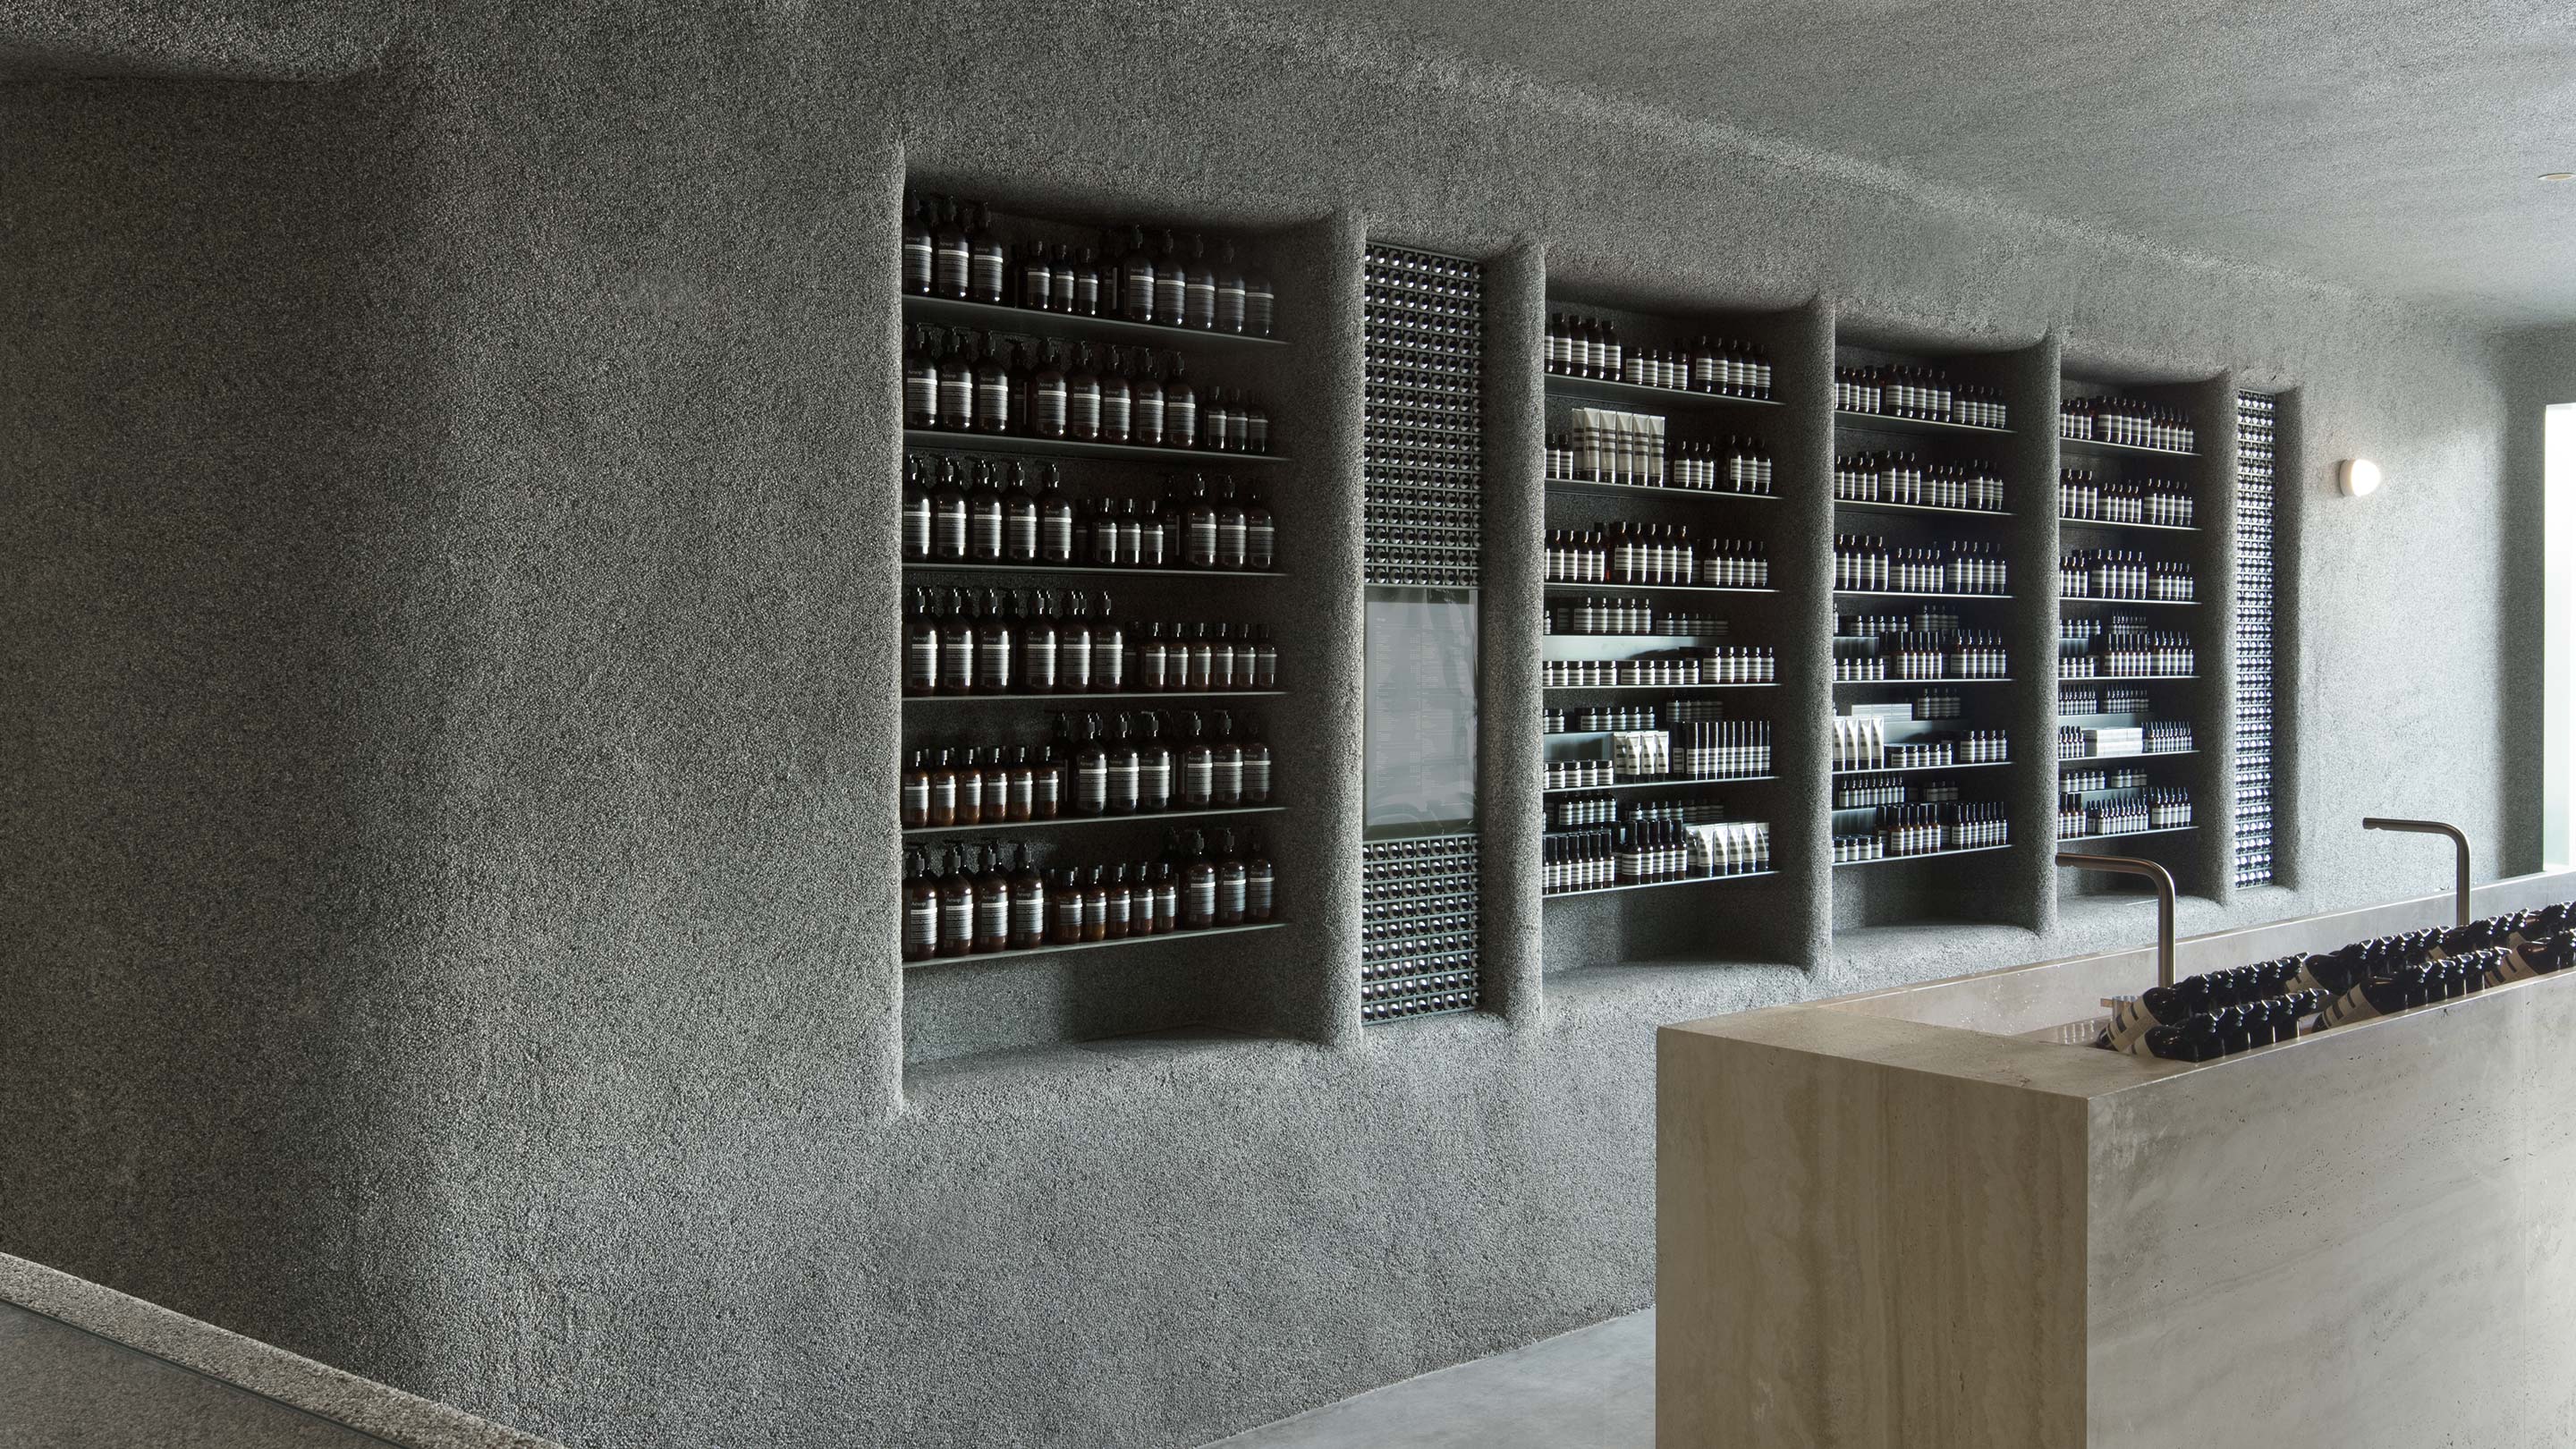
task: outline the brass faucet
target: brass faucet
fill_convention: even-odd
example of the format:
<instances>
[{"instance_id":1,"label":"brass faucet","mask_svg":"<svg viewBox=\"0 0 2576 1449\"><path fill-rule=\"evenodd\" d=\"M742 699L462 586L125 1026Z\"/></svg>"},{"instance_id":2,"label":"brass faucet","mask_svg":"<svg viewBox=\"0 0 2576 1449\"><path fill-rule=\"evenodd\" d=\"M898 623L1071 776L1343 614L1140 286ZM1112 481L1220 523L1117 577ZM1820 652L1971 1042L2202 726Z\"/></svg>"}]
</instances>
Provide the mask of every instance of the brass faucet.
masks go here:
<instances>
[{"instance_id":1,"label":"brass faucet","mask_svg":"<svg viewBox=\"0 0 2576 1449\"><path fill-rule=\"evenodd\" d=\"M2176 890L2171 874L2157 862L2137 858L2060 852L2055 855L2055 865L2064 868L2085 869L2140 876L2149 879L2156 890L2158 902L2157 958L2159 985L2169 988L2175 984L2175 934Z\"/></svg>"}]
</instances>

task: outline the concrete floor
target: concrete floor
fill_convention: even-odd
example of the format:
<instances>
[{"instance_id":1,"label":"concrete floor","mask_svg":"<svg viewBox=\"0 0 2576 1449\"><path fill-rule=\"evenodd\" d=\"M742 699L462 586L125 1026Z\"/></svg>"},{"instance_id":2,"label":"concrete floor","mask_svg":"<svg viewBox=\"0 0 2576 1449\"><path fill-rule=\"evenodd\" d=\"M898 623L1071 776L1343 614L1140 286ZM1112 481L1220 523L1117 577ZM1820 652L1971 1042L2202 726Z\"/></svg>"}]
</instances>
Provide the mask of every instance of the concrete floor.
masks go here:
<instances>
[{"instance_id":1,"label":"concrete floor","mask_svg":"<svg viewBox=\"0 0 2576 1449\"><path fill-rule=\"evenodd\" d=\"M1398 1383L1219 1441L1204 1449L1652 1449L1654 1313L1649 1309L1517 1349Z\"/></svg>"}]
</instances>

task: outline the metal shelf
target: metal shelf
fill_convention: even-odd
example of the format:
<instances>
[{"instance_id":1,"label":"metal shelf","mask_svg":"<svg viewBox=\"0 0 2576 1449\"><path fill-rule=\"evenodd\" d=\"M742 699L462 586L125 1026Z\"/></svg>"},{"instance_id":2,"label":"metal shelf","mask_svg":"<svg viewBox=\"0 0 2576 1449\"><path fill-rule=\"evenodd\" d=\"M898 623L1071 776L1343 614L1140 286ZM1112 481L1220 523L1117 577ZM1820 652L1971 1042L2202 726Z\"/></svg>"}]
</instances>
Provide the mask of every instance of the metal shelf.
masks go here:
<instances>
[{"instance_id":1,"label":"metal shelf","mask_svg":"<svg viewBox=\"0 0 2576 1449\"><path fill-rule=\"evenodd\" d=\"M1870 500L1837 499L1832 500L1836 510L1896 513L1919 513L1987 519L2009 519L2015 515L2008 511L1930 505L1908 504Z\"/></svg>"},{"instance_id":2,"label":"metal shelf","mask_svg":"<svg viewBox=\"0 0 2576 1449\"><path fill-rule=\"evenodd\" d=\"M908 320L942 322L989 331L1042 334L1079 333L1148 342L1171 348L1209 344L1231 347L1267 348L1289 345L1280 339L1089 315L907 293L902 300Z\"/></svg>"},{"instance_id":3,"label":"metal shelf","mask_svg":"<svg viewBox=\"0 0 2576 1449\"><path fill-rule=\"evenodd\" d=\"M1922 434L1951 434L1998 438L2014 436L2013 430L1953 422L1899 417L1886 414L1837 409L1833 416L1837 430Z\"/></svg>"},{"instance_id":4,"label":"metal shelf","mask_svg":"<svg viewBox=\"0 0 2576 1449\"><path fill-rule=\"evenodd\" d=\"M2014 762L2008 760L1919 766L1836 770L1831 772L1832 778L1843 779L1890 774L1933 773L1964 769L2007 767ZM1844 808L1873 808L1869 807L1839 807Z\"/></svg>"},{"instance_id":5,"label":"metal shelf","mask_svg":"<svg viewBox=\"0 0 2576 1449\"><path fill-rule=\"evenodd\" d=\"M1703 885L1768 877L1780 874L1776 869L1699 877L1695 876L1668 880L1549 892L1542 894L1543 901L1586 897L1620 892L1680 886Z\"/></svg>"},{"instance_id":6,"label":"metal shelf","mask_svg":"<svg viewBox=\"0 0 2576 1449\"><path fill-rule=\"evenodd\" d=\"M1572 479L1546 479L1543 484L1547 490L1557 492L1585 492L1640 493L1698 501L1779 502L1781 495L1737 492L1724 490Z\"/></svg>"},{"instance_id":7,"label":"metal shelf","mask_svg":"<svg viewBox=\"0 0 2576 1449\"><path fill-rule=\"evenodd\" d=\"M1227 690L1090 693L1024 693L945 695L903 695L902 700L906 706L932 704L1071 704L1091 701L1256 698L1283 696L1289 691L1273 689L1269 690Z\"/></svg>"},{"instance_id":8,"label":"metal shelf","mask_svg":"<svg viewBox=\"0 0 2576 1449\"><path fill-rule=\"evenodd\" d=\"M1552 581L1544 584L1545 590L1561 592L1600 592L1633 591L1684 593L1753 594L1759 595L1776 594L1780 590L1768 587L1724 586L1692 584L1656 584L1611 582L1607 581L1585 582Z\"/></svg>"},{"instance_id":9,"label":"metal shelf","mask_svg":"<svg viewBox=\"0 0 2576 1449\"><path fill-rule=\"evenodd\" d=\"M1672 403L1703 408L1777 408L1785 405L1775 399L1764 399L1591 378L1550 372L1543 373L1545 392L1550 399Z\"/></svg>"},{"instance_id":10,"label":"metal shelf","mask_svg":"<svg viewBox=\"0 0 2576 1449\"><path fill-rule=\"evenodd\" d=\"M2080 519L2061 515L2059 521L2067 527L2091 530L2114 531L2144 531L2191 534L2201 531L2197 526L2159 525L2141 522L2119 522L2095 519Z\"/></svg>"},{"instance_id":11,"label":"metal shelf","mask_svg":"<svg viewBox=\"0 0 2576 1449\"><path fill-rule=\"evenodd\" d=\"M1282 571L1272 570L1186 568L1177 566L1162 567L1073 565L1044 563L920 561L905 561L901 567L907 573L962 574L1091 574L1136 577L1170 577L1212 579L1286 577Z\"/></svg>"},{"instance_id":12,"label":"metal shelf","mask_svg":"<svg viewBox=\"0 0 2576 1449\"><path fill-rule=\"evenodd\" d=\"M1573 795L1679 786L1728 785L1777 781L1778 775L1736 777L1668 777L1656 779L1628 779L1600 785L1551 787L1543 788L1542 795Z\"/></svg>"},{"instance_id":13,"label":"metal shelf","mask_svg":"<svg viewBox=\"0 0 2576 1449\"><path fill-rule=\"evenodd\" d=\"M1543 686L1543 693L1587 693L1629 690L1668 692L1678 690L1778 688L1778 682L1755 683L1644 684L1556 685Z\"/></svg>"},{"instance_id":14,"label":"metal shelf","mask_svg":"<svg viewBox=\"0 0 2576 1449\"><path fill-rule=\"evenodd\" d=\"M1268 465L1289 462L1285 455L1221 452L1192 448L1178 448L1084 442L1019 435L908 428L902 433L906 447L973 453L1012 453L1075 458L1119 459L1198 467L1201 471L1220 471L1238 465Z\"/></svg>"},{"instance_id":15,"label":"metal shelf","mask_svg":"<svg viewBox=\"0 0 2576 1449\"><path fill-rule=\"evenodd\" d=\"M2195 831L2201 827L2196 824L2108 834L2099 834L2057 838L2057 844L2089 844L2120 841L2147 836L2161 836Z\"/></svg>"},{"instance_id":16,"label":"metal shelf","mask_svg":"<svg viewBox=\"0 0 2576 1449\"><path fill-rule=\"evenodd\" d=\"M1091 816L1062 816L1024 821L986 821L971 825L905 827L900 833L907 838L972 835L997 831L1016 832L1084 826L1126 824L1278 813L1289 807L1277 804L1172 810Z\"/></svg>"},{"instance_id":17,"label":"metal shelf","mask_svg":"<svg viewBox=\"0 0 2576 1449\"><path fill-rule=\"evenodd\" d=\"M952 965L961 965L1105 948L1146 946L1159 943L1202 939L1283 928L1288 922L1274 921L1236 926L1219 926L1092 942L1067 943L945 957L932 957L903 963L906 970Z\"/></svg>"},{"instance_id":18,"label":"metal shelf","mask_svg":"<svg viewBox=\"0 0 2576 1449\"><path fill-rule=\"evenodd\" d=\"M1853 867L1925 861L2012 848L2012 842L1998 845L1953 849L1915 854L1876 857L1869 859L1833 862L1836 869Z\"/></svg>"},{"instance_id":19,"label":"metal shelf","mask_svg":"<svg viewBox=\"0 0 2576 1449\"><path fill-rule=\"evenodd\" d=\"M2062 432L2057 436L2061 450L2110 456L2138 456L2187 461L2194 461L2203 456L2195 451L2183 451L2089 439L2067 438Z\"/></svg>"}]
</instances>

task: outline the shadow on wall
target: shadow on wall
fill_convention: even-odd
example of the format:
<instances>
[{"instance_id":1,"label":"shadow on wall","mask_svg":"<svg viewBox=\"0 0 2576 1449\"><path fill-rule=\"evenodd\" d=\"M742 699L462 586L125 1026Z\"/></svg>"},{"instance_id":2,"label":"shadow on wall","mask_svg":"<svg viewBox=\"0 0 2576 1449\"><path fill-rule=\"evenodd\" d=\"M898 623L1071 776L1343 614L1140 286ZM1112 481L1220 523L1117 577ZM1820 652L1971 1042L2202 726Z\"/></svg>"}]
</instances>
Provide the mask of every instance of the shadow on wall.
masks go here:
<instances>
[{"instance_id":1,"label":"shadow on wall","mask_svg":"<svg viewBox=\"0 0 2576 1449\"><path fill-rule=\"evenodd\" d=\"M371 1156L400 1093L378 1051L387 994L414 989L450 866L395 827L432 801L440 757L433 674L406 644L406 604L438 559L423 465L437 408L418 346L392 329L390 292L422 185L397 96L374 81L325 87L73 80L0 85L1 372L9 379L0 417L0 707L0 1000L0 1247L335 1362L400 1363L400 1345L314 1341L320 1325L355 1320L322 1300L399 1296L398 1273L363 1227L408 1166Z\"/></svg>"}]
</instances>

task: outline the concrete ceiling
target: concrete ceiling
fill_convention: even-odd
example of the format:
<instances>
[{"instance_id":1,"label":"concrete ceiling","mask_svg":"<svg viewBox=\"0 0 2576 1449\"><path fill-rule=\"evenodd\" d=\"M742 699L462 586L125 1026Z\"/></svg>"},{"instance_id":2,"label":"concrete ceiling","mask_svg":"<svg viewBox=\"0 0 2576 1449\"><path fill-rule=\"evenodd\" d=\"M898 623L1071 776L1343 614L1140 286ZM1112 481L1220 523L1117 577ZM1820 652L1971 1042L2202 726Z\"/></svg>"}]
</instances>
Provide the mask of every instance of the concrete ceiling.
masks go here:
<instances>
[{"instance_id":1,"label":"concrete ceiling","mask_svg":"<svg viewBox=\"0 0 2576 1449\"><path fill-rule=\"evenodd\" d=\"M2576 169L2576 7L2565 0L2429 0L2419 3L2169 0L2151 5L2069 0L1585 0L1279 0L1283 5L1550 82L1882 166L2056 217L2219 257L2251 261L2506 327L2576 320L2576 182L2542 183L2539 173Z\"/></svg>"}]
</instances>

